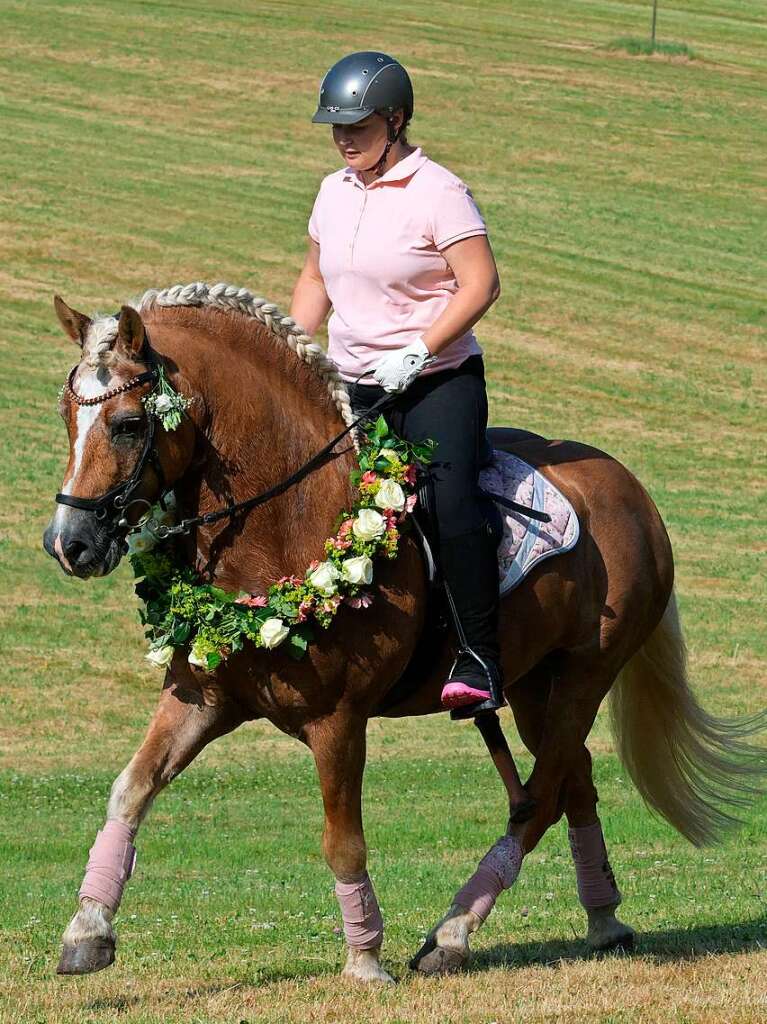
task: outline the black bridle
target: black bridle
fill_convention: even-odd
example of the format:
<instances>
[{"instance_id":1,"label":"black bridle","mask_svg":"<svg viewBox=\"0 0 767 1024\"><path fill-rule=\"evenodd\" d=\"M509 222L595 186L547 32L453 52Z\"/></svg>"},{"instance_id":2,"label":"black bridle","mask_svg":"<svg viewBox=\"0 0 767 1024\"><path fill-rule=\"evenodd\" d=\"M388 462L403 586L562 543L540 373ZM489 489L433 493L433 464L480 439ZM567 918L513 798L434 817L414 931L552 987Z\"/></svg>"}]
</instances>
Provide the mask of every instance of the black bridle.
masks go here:
<instances>
[{"instance_id":1,"label":"black bridle","mask_svg":"<svg viewBox=\"0 0 767 1024\"><path fill-rule=\"evenodd\" d=\"M96 498L88 498L57 492L55 502L93 513L108 533L115 535L133 529L126 516L128 506L141 502L149 511L154 503L132 495L141 484L146 465L150 463L158 479L161 497L165 491L165 476L156 446L156 415L150 412L148 416L148 425L143 448L130 477ZM252 498L228 505L216 511L185 519L173 527L163 524L156 527L154 533L160 540L175 534L188 534L196 525L208 525L225 518L233 518L265 503L288 490L329 459L336 444L360 423L370 418L396 399L397 395L387 394L357 418L290 476ZM73 380L78 364L70 371L64 389L76 403L82 406L100 404L117 395L147 383L157 384L161 367L146 335L144 343L144 357L151 368L99 396L87 399L74 391Z\"/></svg>"},{"instance_id":2,"label":"black bridle","mask_svg":"<svg viewBox=\"0 0 767 1024\"><path fill-rule=\"evenodd\" d=\"M113 535L132 527L126 517L128 506L140 503L151 509L153 503L143 498L133 497L134 492L140 487L146 465L151 464L158 479L161 493L165 490L165 476L155 444L156 427L155 416L150 412L147 417L148 425L142 451L130 476L96 498L90 498L65 494L59 491L54 498L57 503L90 512L103 524L108 533ZM119 394L148 383L155 385L159 378L159 365L154 352L145 339L144 348L145 358L151 369L133 377L125 383L107 391L103 395L87 398L81 396L74 390L73 381L78 364L72 367L63 390L79 405L84 406L100 404Z\"/></svg>"}]
</instances>

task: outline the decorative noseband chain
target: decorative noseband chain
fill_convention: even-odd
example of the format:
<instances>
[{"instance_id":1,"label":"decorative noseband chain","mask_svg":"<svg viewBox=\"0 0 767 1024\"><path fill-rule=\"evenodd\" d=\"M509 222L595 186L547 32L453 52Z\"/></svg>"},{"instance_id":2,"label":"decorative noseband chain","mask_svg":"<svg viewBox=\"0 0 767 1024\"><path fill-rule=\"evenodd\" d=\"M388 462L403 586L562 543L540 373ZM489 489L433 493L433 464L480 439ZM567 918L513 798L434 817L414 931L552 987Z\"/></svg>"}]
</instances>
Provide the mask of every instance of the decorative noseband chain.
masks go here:
<instances>
[{"instance_id":1,"label":"decorative noseband chain","mask_svg":"<svg viewBox=\"0 0 767 1024\"><path fill-rule=\"evenodd\" d=\"M94 397L85 397L78 394L74 389L72 381L79 364L75 364L67 378L64 390L79 406L91 406L99 404L109 399L143 384L156 379L157 373L156 368L137 375L120 385L110 389L102 394Z\"/></svg>"}]
</instances>

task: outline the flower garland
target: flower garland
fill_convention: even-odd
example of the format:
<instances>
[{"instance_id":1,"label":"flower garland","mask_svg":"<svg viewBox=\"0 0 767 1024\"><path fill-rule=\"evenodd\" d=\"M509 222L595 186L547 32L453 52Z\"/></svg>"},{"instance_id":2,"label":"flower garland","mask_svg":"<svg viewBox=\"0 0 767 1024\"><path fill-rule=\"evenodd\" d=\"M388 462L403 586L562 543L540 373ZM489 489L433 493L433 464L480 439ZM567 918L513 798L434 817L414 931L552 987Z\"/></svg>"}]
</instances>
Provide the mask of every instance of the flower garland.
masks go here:
<instances>
[{"instance_id":1,"label":"flower garland","mask_svg":"<svg viewBox=\"0 0 767 1024\"><path fill-rule=\"evenodd\" d=\"M140 530L128 539L129 555L137 579L136 592L145 604L140 616L150 642L149 661L158 668L168 666L176 648L189 648L188 662L210 672L248 641L267 649L282 647L295 659L303 657L313 636L312 624L328 629L341 604L363 609L372 603L373 560L377 555L392 560L397 554L401 527L416 504L415 487L417 464L428 464L433 455L434 441L411 444L393 434L382 415L375 422L362 428L366 436L350 479L359 494L351 509L340 514L335 535L324 542L324 560L311 562L303 576L285 576L269 587L266 594L231 593L204 581L192 567L178 562L171 540L159 541L154 532L159 524L172 521L174 509L153 513Z\"/></svg>"}]
</instances>

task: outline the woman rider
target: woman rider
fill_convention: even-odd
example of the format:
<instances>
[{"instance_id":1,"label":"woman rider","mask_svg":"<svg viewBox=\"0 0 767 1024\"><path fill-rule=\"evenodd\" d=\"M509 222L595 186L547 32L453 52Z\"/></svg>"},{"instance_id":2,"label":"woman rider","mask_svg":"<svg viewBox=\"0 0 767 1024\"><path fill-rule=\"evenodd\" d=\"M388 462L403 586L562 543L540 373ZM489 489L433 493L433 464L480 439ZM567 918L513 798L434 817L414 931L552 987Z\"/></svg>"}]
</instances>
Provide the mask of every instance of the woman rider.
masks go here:
<instances>
[{"instance_id":1,"label":"woman rider","mask_svg":"<svg viewBox=\"0 0 767 1024\"><path fill-rule=\"evenodd\" d=\"M358 415L386 393L401 395L385 414L393 430L411 442L432 438L437 444L433 469L435 506L442 566L469 649L460 652L443 690L442 701L459 718L497 707L503 703L498 636L497 514L477 493L478 472L486 453L487 400L482 353L471 328L498 297L500 289L496 266L483 220L464 182L407 142L405 133L413 111L413 89L407 72L396 60L380 52L357 52L344 57L329 70L321 83L315 123L332 124L333 139L347 166L323 179L310 219L308 253L293 294L290 314L311 336L333 308L328 327L329 353L349 387L353 408ZM373 378L368 384L354 383L362 377Z\"/></svg>"}]
</instances>

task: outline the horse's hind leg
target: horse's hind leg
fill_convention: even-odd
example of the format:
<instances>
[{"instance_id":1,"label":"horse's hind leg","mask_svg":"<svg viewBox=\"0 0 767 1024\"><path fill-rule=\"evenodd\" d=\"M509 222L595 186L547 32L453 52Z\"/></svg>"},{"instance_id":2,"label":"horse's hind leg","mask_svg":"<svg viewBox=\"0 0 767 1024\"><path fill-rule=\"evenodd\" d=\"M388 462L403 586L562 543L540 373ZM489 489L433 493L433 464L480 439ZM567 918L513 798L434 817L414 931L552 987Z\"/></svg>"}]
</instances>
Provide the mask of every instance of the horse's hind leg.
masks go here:
<instances>
[{"instance_id":1,"label":"horse's hind leg","mask_svg":"<svg viewBox=\"0 0 767 1024\"><path fill-rule=\"evenodd\" d=\"M596 809L598 797L593 783L591 757L585 746L582 756L566 783L565 811L568 822L568 837L574 862L579 900L587 915L588 923L587 943L594 952L633 949L635 932L614 915L621 898L609 860L600 821Z\"/></svg>"},{"instance_id":2,"label":"horse's hind leg","mask_svg":"<svg viewBox=\"0 0 767 1024\"><path fill-rule=\"evenodd\" d=\"M568 836L575 869L578 894L588 919L587 943L595 951L632 948L634 939L634 931L616 918L615 911L621 899L609 861L597 811L598 794L593 783L591 754L584 745L574 762L565 782L562 804L568 821ZM537 756L543 733L551 682L539 671L518 682L512 690L513 711L520 736L530 752Z\"/></svg>"},{"instance_id":3,"label":"horse's hind leg","mask_svg":"<svg viewBox=\"0 0 767 1024\"><path fill-rule=\"evenodd\" d=\"M522 740L536 757L535 769L525 788L533 804L533 813L525 823L510 822L508 835L500 838L480 863L478 870L454 898L448 913L432 930L410 965L424 973L446 973L460 969L469 957L469 935L480 927L492 909L498 896L516 881L524 854L532 850L545 832L564 813L567 796L566 782L574 772L577 777L588 754L584 745L600 703L613 679L604 669L601 675L575 663L558 678L552 677L543 669L532 672L512 687L510 697ZM587 779L590 785L590 761Z\"/></svg>"},{"instance_id":4,"label":"horse's hind leg","mask_svg":"<svg viewBox=\"0 0 767 1024\"><path fill-rule=\"evenodd\" d=\"M139 826L157 793L182 771L208 742L236 727L244 719L229 703L205 704L197 691L183 691L166 684L143 743L113 785L107 811L107 822L92 848L87 871L80 892L79 908L64 933L62 954L57 970L59 974L87 974L108 967L114 960L116 938L112 922L120 902L124 885L131 873L135 852L132 844Z\"/></svg>"}]
</instances>

